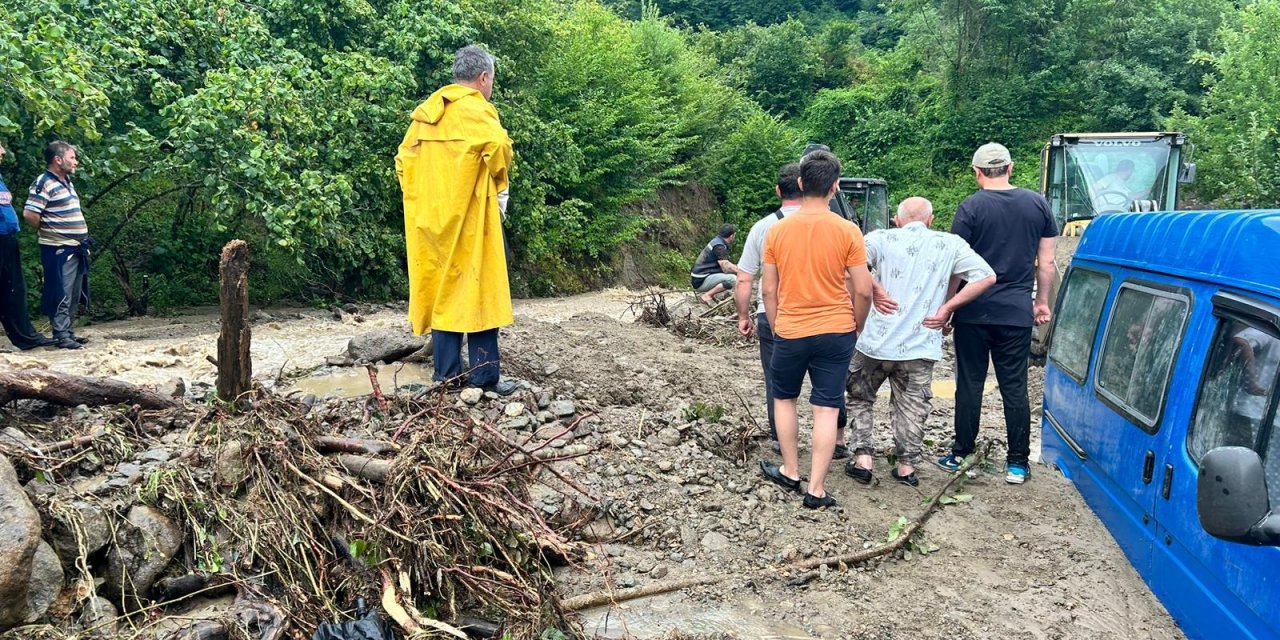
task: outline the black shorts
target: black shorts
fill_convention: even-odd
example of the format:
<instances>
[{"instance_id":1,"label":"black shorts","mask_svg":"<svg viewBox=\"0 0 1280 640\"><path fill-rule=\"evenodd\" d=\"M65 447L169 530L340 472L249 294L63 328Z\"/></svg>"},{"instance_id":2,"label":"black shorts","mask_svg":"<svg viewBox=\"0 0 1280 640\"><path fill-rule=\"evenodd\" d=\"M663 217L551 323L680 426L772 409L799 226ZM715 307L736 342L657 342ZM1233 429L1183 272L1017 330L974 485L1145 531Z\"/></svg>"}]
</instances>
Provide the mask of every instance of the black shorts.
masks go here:
<instances>
[{"instance_id":1,"label":"black shorts","mask_svg":"<svg viewBox=\"0 0 1280 640\"><path fill-rule=\"evenodd\" d=\"M855 332L833 334L823 334L790 340L777 335L771 362L771 379L774 398L786 401L799 397L805 373L808 373L812 389L809 402L814 406L834 408L843 408L845 404L845 389L856 338Z\"/></svg>"}]
</instances>

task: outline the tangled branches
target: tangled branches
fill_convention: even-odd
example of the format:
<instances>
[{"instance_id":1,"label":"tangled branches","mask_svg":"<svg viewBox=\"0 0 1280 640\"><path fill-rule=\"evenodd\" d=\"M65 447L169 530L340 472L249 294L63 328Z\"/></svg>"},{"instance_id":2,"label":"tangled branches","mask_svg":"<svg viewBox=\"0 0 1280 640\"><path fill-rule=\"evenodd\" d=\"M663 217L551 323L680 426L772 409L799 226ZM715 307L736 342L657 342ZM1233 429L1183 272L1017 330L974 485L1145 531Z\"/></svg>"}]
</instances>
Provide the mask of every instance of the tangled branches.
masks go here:
<instances>
[{"instance_id":1,"label":"tangled branches","mask_svg":"<svg viewBox=\"0 0 1280 640\"><path fill-rule=\"evenodd\" d=\"M286 627L309 635L320 621L348 616L357 599L396 603L407 617L397 621L408 630L458 631L447 622L470 616L499 622L512 637L536 637L547 629L572 629L554 592L551 566L578 558L574 523L548 523L531 503L529 488L539 482L565 494L576 490L547 464L466 410L453 405L442 392L416 400L400 396L387 397L387 410L368 419L358 400L314 413L307 406L262 394L251 412L232 416L213 409L189 425L180 461L150 474L132 497L165 513L185 531L187 566L170 566L169 573L211 575L237 588L237 602L269 603L286 618ZM136 425L136 414L117 413L80 439L68 438L58 447L10 447L29 468L58 479L61 470L91 452L107 457L106 464L123 460L155 437ZM147 423L165 422L170 416L152 413Z\"/></svg>"}]
</instances>

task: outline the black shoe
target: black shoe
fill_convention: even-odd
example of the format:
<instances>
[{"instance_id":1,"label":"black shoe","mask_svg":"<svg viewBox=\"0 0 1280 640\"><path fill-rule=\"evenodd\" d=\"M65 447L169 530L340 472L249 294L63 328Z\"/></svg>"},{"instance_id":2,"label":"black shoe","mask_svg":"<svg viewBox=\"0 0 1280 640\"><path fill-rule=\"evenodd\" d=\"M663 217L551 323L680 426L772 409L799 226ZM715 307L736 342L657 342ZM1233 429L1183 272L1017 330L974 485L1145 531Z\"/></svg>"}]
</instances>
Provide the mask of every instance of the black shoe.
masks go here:
<instances>
[{"instance_id":1,"label":"black shoe","mask_svg":"<svg viewBox=\"0 0 1280 640\"><path fill-rule=\"evenodd\" d=\"M761 461L760 468L763 475L768 479L783 488L800 494L800 480L786 477L781 471L780 466Z\"/></svg>"},{"instance_id":2,"label":"black shoe","mask_svg":"<svg viewBox=\"0 0 1280 640\"><path fill-rule=\"evenodd\" d=\"M889 471L891 476L895 481L914 487L919 485L918 477L915 471L904 476L900 475L895 467Z\"/></svg>"},{"instance_id":3,"label":"black shoe","mask_svg":"<svg viewBox=\"0 0 1280 640\"><path fill-rule=\"evenodd\" d=\"M871 484L874 480L874 476L871 470L858 467L855 462L850 462L845 465L844 470L847 475L862 484L867 485Z\"/></svg>"},{"instance_id":4,"label":"black shoe","mask_svg":"<svg viewBox=\"0 0 1280 640\"><path fill-rule=\"evenodd\" d=\"M87 344L91 341L89 338L78 336L72 336L71 339L82 345Z\"/></svg>"},{"instance_id":5,"label":"black shoe","mask_svg":"<svg viewBox=\"0 0 1280 640\"><path fill-rule=\"evenodd\" d=\"M849 457L850 453L846 445L838 444L835 447L832 458L834 460L841 460Z\"/></svg>"},{"instance_id":6,"label":"black shoe","mask_svg":"<svg viewBox=\"0 0 1280 640\"><path fill-rule=\"evenodd\" d=\"M56 347L63 349L82 349L82 344L70 338L65 338L56 343Z\"/></svg>"},{"instance_id":7,"label":"black shoe","mask_svg":"<svg viewBox=\"0 0 1280 640\"><path fill-rule=\"evenodd\" d=\"M55 339L43 336L39 336L34 342L23 346L17 346L22 351L27 351L42 347L49 347L56 346L59 341Z\"/></svg>"},{"instance_id":8,"label":"black shoe","mask_svg":"<svg viewBox=\"0 0 1280 640\"><path fill-rule=\"evenodd\" d=\"M828 494L820 498L807 493L803 497L803 506L810 509L826 508L839 506L837 501Z\"/></svg>"},{"instance_id":9,"label":"black shoe","mask_svg":"<svg viewBox=\"0 0 1280 640\"><path fill-rule=\"evenodd\" d=\"M509 396L518 390L518 385L510 380L501 380L491 384L482 386L481 389L487 392L492 392L502 396Z\"/></svg>"}]
</instances>

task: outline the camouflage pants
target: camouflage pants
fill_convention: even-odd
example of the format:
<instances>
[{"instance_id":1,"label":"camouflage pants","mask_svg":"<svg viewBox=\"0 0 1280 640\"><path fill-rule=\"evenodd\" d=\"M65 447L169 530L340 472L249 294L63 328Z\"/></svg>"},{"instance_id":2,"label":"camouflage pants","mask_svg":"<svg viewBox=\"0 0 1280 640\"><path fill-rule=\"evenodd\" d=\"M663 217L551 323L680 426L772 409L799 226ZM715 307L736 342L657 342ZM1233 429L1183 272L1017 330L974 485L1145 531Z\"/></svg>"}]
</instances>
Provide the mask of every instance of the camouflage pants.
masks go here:
<instances>
[{"instance_id":1,"label":"camouflage pants","mask_svg":"<svg viewBox=\"0 0 1280 640\"><path fill-rule=\"evenodd\" d=\"M858 454L874 454L874 431L873 408L878 390L887 377L891 387L892 424L897 456L901 462L916 466L923 460L922 451L925 422L931 410L933 360L885 361L872 358L856 351L853 359L847 385L850 417L853 428L851 441Z\"/></svg>"}]
</instances>

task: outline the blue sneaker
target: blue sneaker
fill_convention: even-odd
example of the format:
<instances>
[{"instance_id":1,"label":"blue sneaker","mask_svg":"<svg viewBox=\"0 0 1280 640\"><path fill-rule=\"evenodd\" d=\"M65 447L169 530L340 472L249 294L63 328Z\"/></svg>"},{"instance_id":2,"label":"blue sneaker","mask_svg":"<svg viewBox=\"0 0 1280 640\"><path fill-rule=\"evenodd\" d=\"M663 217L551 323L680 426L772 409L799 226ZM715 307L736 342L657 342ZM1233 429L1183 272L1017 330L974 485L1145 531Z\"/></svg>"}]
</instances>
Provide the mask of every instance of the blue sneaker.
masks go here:
<instances>
[{"instance_id":1,"label":"blue sneaker","mask_svg":"<svg viewBox=\"0 0 1280 640\"><path fill-rule=\"evenodd\" d=\"M952 472L958 471L963 465L963 459L955 456L954 454L948 454L948 455L937 460L937 464L943 469Z\"/></svg>"},{"instance_id":2,"label":"blue sneaker","mask_svg":"<svg viewBox=\"0 0 1280 640\"><path fill-rule=\"evenodd\" d=\"M1010 484L1023 484L1029 475L1029 470L1026 464L1009 464L1007 468L1006 482Z\"/></svg>"}]
</instances>

